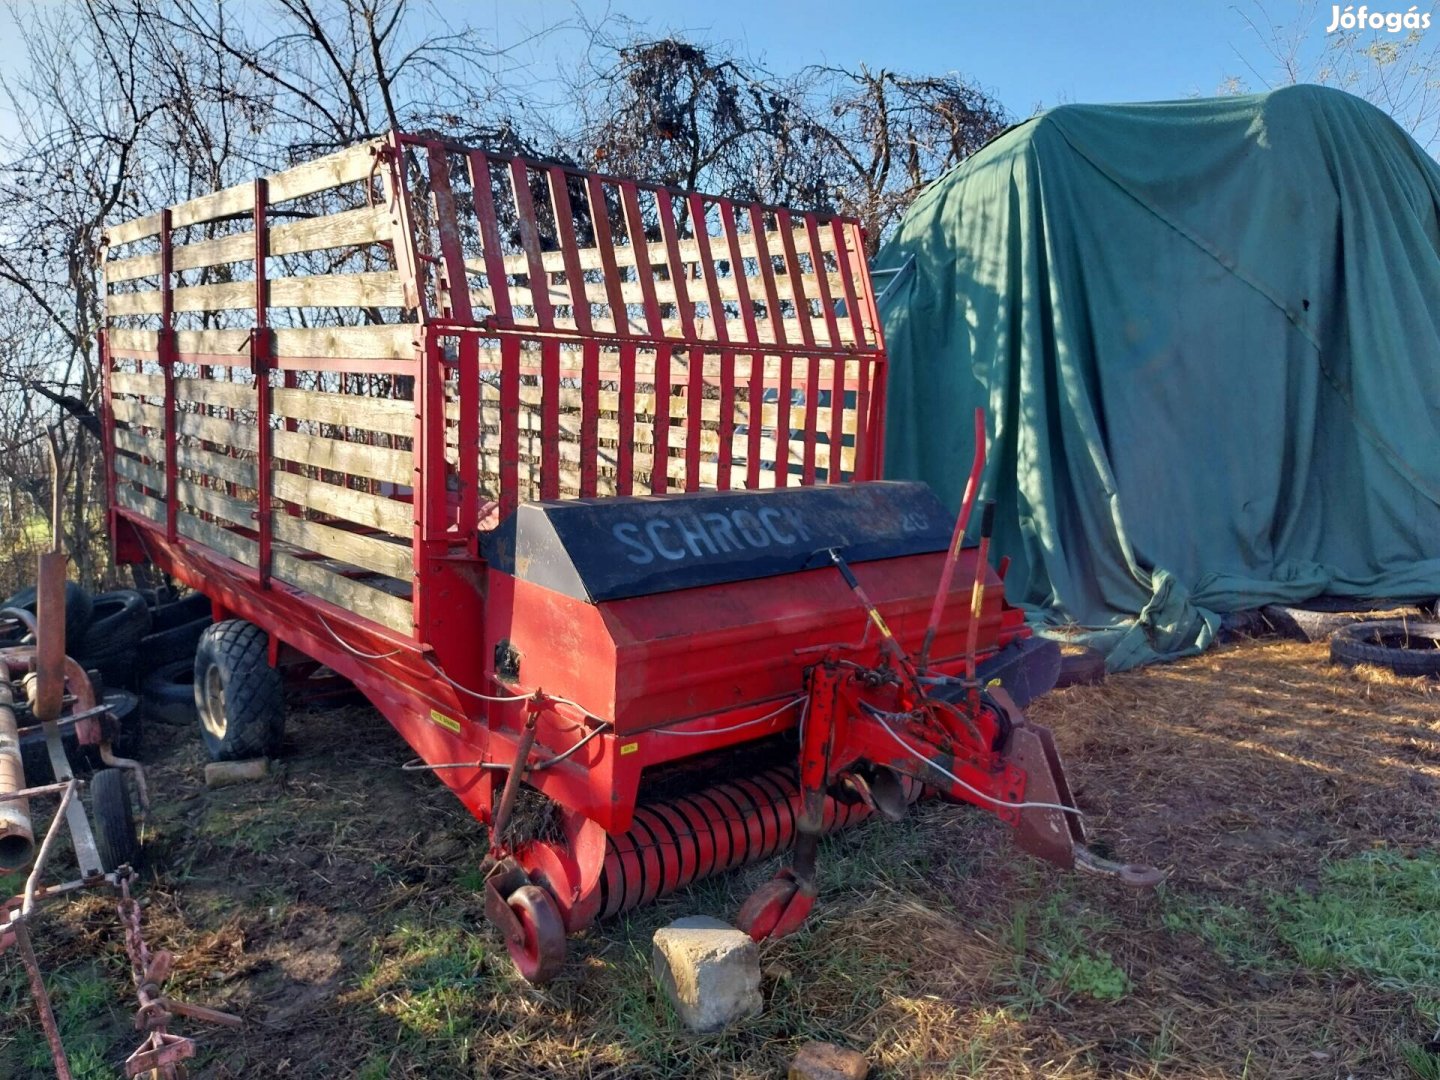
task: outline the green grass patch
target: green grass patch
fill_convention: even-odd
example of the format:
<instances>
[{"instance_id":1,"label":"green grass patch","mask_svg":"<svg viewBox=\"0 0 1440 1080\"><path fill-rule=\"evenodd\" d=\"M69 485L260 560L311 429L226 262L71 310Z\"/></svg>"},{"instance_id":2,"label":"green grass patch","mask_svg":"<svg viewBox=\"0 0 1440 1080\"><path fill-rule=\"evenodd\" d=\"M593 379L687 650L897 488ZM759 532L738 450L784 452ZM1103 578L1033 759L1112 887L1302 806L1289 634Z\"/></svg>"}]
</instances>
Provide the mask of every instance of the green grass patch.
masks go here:
<instances>
[{"instance_id":1,"label":"green grass patch","mask_svg":"<svg viewBox=\"0 0 1440 1080\"><path fill-rule=\"evenodd\" d=\"M1100 1002L1118 1002L1133 990L1131 979L1101 942L1114 923L1109 917L1085 906L1064 890L1055 892L1040 904L1016 903L1002 937L1014 955L1013 970L1006 981L1007 1004L1025 1014L1038 1011L1057 998L1081 997Z\"/></svg>"},{"instance_id":2,"label":"green grass patch","mask_svg":"<svg viewBox=\"0 0 1440 1080\"><path fill-rule=\"evenodd\" d=\"M1303 965L1314 970L1350 970L1364 973L1385 988L1433 993L1440 984L1440 855L1428 854L1409 857L1394 852L1376 851L1329 864L1322 870L1320 886L1313 895L1302 892L1272 900L1280 938L1293 950Z\"/></svg>"},{"instance_id":3,"label":"green grass patch","mask_svg":"<svg viewBox=\"0 0 1440 1080\"><path fill-rule=\"evenodd\" d=\"M1196 934L1229 966L1236 969L1275 972L1287 965L1275 951L1274 927L1269 919L1242 908L1217 902L1195 902L1189 897L1177 897L1172 894L1167 900L1167 907L1162 916L1162 926L1171 932Z\"/></svg>"}]
</instances>

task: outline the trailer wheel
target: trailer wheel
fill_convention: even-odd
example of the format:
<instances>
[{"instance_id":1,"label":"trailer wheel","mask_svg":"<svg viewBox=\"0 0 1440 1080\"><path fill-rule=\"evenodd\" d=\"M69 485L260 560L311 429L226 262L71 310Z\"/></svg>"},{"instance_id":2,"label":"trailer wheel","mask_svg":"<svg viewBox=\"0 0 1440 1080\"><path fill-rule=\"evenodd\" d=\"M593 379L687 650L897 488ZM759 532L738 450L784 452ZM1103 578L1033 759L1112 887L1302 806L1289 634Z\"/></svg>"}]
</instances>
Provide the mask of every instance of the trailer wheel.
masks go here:
<instances>
[{"instance_id":1,"label":"trailer wheel","mask_svg":"<svg viewBox=\"0 0 1440 1080\"><path fill-rule=\"evenodd\" d=\"M530 984L539 985L552 980L563 967L566 948L565 930L555 902L543 888L533 885L524 885L511 892L507 902L521 924L524 936L523 944L507 940L507 948L518 971Z\"/></svg>"},{"instance_id":2,"label":"trailer wheel","mask_svg":"<svg viewBox=\"0 0 1440 1080\"><path fill-rule=\"evenodd\" d=\"M268 664L268 635L258 627L242 620L228 620L210 626L201 637L194 660L194 694L205 749L213 761L241 760L272 755L278 751L284 730L283 682L279 671Z\"/></svg>"},{"instance_id":3,"label":"trailer wheel","mask_svg":"<svg viewBox=\"0 0 1440 1080\"><path fill-rule=\"evenodd\" d=\"M123 865L138 866L140 849L124 768L106 768L95 773L90 782L92 805L95 821L95 839L103 870L109 872Z\"/></svg>"}]
</instances>

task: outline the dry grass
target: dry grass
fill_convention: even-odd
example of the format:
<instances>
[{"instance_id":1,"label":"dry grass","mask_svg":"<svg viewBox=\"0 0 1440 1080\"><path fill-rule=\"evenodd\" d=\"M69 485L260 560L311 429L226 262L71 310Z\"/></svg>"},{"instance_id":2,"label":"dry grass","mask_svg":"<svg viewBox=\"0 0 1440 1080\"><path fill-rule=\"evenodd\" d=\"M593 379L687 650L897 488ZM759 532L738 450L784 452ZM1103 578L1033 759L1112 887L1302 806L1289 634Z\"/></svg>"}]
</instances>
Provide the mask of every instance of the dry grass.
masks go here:
<instances>
[{"instance_id":1,"label":"dry grass","mask_svg":"<svg viewBox=\"0 0 1440 1080\"><path fill-rule=\"evenodd\" d=\"M1053 726L1098 844L1168 867L1173 877L1157 894L1136 894L1104 881L1063 875L1013 852L1004 827L979 812L928 803L901 825L872 824L828 841L824 854L824 903L802 935L764 946L766 1013L728 1034L696 1038L683 1033L648 981L648 935L670 918L699 911L728 915L773 865L707 883L574 940L567 974L543 991L519 983L482 915L477 892L484 836L438 784L394 768L406 755L387 727L365 709L295 716L285 766L272 782L212 793L200 786L200 750L189 739L155 754L154 783L167 805L157 824L149 915L152 937L179 950L178 992L244 1014L244 1032L201 1031L204 1076L523 1077L774 1077L805 1038L826 1038L864 1051L883 1077L1227 1078L1424 1077L1423 1044L1434 1034L1423 997L1359 971L1307 968L1283 940L1275 899L1320 886L1323 866L1373 850L1410 854L1440 851L1440 691L1435 684L1328 665L1324 646L1258 642L1052 694L1031 715ZM59 907L43 933L46 957L62 981L98 955L118 1008L128 994L104 903ZM0 1075L33 1076L34 1024L18 1009L0 1022ZM94 1037L94 1056L114 1068L130 1037L118 1023ZM19 1003L12 970L2 990Z\"/></svg>"}]
</instances>

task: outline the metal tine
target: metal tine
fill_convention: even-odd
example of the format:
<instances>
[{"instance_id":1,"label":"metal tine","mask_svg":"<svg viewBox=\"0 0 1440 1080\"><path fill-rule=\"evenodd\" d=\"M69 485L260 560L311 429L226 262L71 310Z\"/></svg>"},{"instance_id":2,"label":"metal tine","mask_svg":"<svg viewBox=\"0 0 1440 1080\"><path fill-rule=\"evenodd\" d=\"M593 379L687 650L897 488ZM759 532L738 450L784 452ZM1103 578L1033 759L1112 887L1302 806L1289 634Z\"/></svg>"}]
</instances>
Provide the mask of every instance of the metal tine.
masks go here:
<instances>
[{"instance_id":1,"label":"metal tine","mask_svg":"<svg viewBox=\"0 0 1440 1080\"><path fill-rule=\"evenodd\" d=\"M674 304L683 337L690 340L695 339L694 308L689 298L687 282L687 264L683 262L679 249L678 230L671 193L663 188L657 188L654 192L658 218L663 241L666 249L670 281L675 297Z\"/></svg>"},{"instance_id":2,"label":"metal tine","mask_svg":"<svg viewBox=\"0 0 1440 1080\"><path fill-rule=\"evenodd\" d=\"M651 489L653 494L665 494L668 490L669 479L668 475L671 375L672 346L667 344L657 345L654 381L654 388Z\"/></svg>"},{"instance_id":3,"label":"metal tine","mask_svg":"<svg viewBox=\"0 0 1440 1080\"><path fill-rule=\"evenodd\" d=\"M788 281L801 338L804 344L812 347L816 344L810 317L808 299L804 290L800 263L794 239L793 222L789 211L778 208L775 212L777 231L780 237Z\"/></svg>"},{"instance_id":4,"label":"metal tine","mask_svg":"<svg viewBox=\"0 0 1440 1080\"><path fill-rule=\"evenodd\" d=\"M541 440L542 450L540 499L559 498L561 465L559 452L560 342L554 339L546 339L541 341L542 427Z\"/></svg>"},{"instance_id":5,"label":"metal tine","mask_svg":"<svg viewBox=\"0 0 1440 1080\"><path fill-rule=\"evenodd\" d=\"M717 199L722 229L728 244L730 267L738 297L737 304L747 342L758 345L758 332L752 302L749 291L749 282L745 269L734 207L729 199Z\"/></svg>"},{"instance_id":6,"label":"metal tine","mask_svg":"<svg viewBox=\"0 0 1440 1080\"><path fill-rule=\"evenodd\" d=\"M581 391L580 454L581 462L580 497L593 497L597 490L598 464L598 444L599 342L593 338L583 341L581 356Z\"/></svg>"},{"instance_id":7,"label":"metal tine","mask_svg":"<svg viewBox=\"0 0 1440 1080\"><path fill-rule=\"evenodd\" d=\"M434 205L439 242L444 269L442 298L449 308L449 317L459 322L468 323L473 322L467 276L462 254L453 193L446 150L438 144L428 144L429 177L431 196Z\"/></svg>"},{"instance_id":8,"label":"metal tine","mask_svg":"<svg viewBox=\"0 0 1440 1080\"><path fill-rule=\"evenodd\" d=\"M764 291L767 313L775 343L779 345L787 343L771 257L766 239L763 208L756 204L751 204L748 208L759 273Z\"/></svg>"},{"instance_id":9,"label":"metal tine","mask_svg":"<svg viewBox=\"0 0 1440 1080\"><path fill-rule=\"evenodd\" d=\"M701 271L707 285L710 314L716 340L722 343L729 343L729 336L725 308L722 298L708 230L709 213L703 195L691 194L687 199Z\"/></svg>"},{"instance_id":10,"label":"metal tine","mask_svg":"<svg viewBox=\"0 0 1440 1080\"><path fill-rule=\"evenodd\" d=\"M730 490L732 481L733 443L735 424L734 412L735 408L735 353L725 350L720 353L720 372L719 449L717 467L717 488L723 491Z\"/></svg>"},{"instance_id":11,"label":"metal tine","mask_svg":"<svg viewBox=\"0 0 1440 1080\"><path fill-rule=\"evenodd\" d=\"M664 329L656 294L654 279L643 217L640 210L636 185L631 182L621 182L619 186L626 224L627 234L636 272L637 282L641 291L647 332L654 338L663 337Z\"/></svg>"},{"instance_id":12,"label":"metal tine","mask_svg":"<svg viewBox=\"0 0 1440 1080\"><path fill-rule=\"evenodd\" d=\"M504 255L498 228L492 186L493 181L489 159L483 152L471 151L468 158L475 210L479 223L483 259L494 319L502 324L513 325L514 320L504 262Z\"/></svg>"},{"instance_id":13,"label":"metal tine","mask_svg":"<svg viewBox=\"0 0 1440 1080\"><path fill-rule=\"evenodd\" d=\"M634 445L637 347L632 341L621 342L619 357L619 398L618 479L618 494L628 496L634 494Z\"/></svg>"},{"instance_id":14,"label":"metal tine","mask_svg":"<svg viewBox=\"0 0 1440 1080\"><path fill-rule=\"evenodd\" d=\"M500 432L500 498L502 518L514 512L518 504L518 433L520 408L519 377L521 342L515 337L506 334L500 340L501 362L500 408L501 415Z\"/></svg>"},{"instance_id":15,"label":"metal tine","mask_svg":"<svg viewBox=\"0 0 1440 1080\"><path fill-rule=\"evenodd\" d=\"M831 223L836 243L836 255L837 269L841 279L847 314L852 324L852 328L856 345L865 344L866 338L863 320L860 312L854 275L854 268L849 258L845 227L843 222L837 220Z\"/></svg>"},{"instance_id":16,"label":"metal tine","mask_svg":"<svg viewBox=\"0 0 1440 1080\"><path fill-rule=\"evenodd\" d=\"M596 247L599 255L607 300L614 323L614 329L617 334L628 334L630 330L628 310L624 301L620 275L614 248L614 241L609 219L609 208L603 183L598 176L590 175L586 177L587 200L595 234Z\"/></svg>"},{"instance_id":17,"label":"metal tine","mask_svg":"<svg viewBox=\"0 0 1440 1080\"><path fill-rule=\"evenodd\" d=\"M830 291L829 277L825 264L825 255L820 236L816 214L807 213L803 215L812 265L817 280L816 285L819 303L829 339L829 346L838 349L841 345L833 298Z\"/></svg>"},{"instance_id":18,"label":"metal tine","mask_svg":"<svg viewBox=\"0 0 1440 1080\"><path fill-rule=\"evenodd\" d=\"M569 175L560 166L550 166L547 171L550 200L556 224L557 238L561 249L568 289L571 296L572 317L579 332L588 334L591 330L591 314L584 276L580 264L569 190Z\"/></svg>"},{"instance_id":19,"label":"metal tine","mask_svg":"<svg viewBox=\"0 0 1440 1080\"><path fill-rule=\"evenodd\" d=\"M554 328L554 312L549 296L549 277L544 268L539 231L529 180L528 169L524 161L515 158L511 163L511 184L516 206L518 229L529 269L529 284L536 321L541 329L549 330Z\"/></svg>"}]
</instances>

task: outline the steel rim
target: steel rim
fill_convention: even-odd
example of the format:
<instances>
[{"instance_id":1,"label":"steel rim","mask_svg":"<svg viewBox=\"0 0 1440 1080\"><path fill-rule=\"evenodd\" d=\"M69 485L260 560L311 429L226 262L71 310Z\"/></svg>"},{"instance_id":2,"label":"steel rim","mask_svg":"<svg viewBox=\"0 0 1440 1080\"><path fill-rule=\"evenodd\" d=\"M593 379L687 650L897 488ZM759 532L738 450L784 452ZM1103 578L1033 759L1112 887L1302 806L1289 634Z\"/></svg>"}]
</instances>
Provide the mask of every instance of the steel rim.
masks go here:
<instances>
[{"instance_id":1,"label":"steel rim","mask_svg":"<svg viewBox=\"0 0 1440 1080\"><path fill-rule=\"evenodd\" d=\"M201 714L202 725L207 732L218 740L225 737L227 725L225 715L224 690L223 677L218 665L211 665L206 672L204 681L203 708Z\"/></svg>"}]
</instances>

